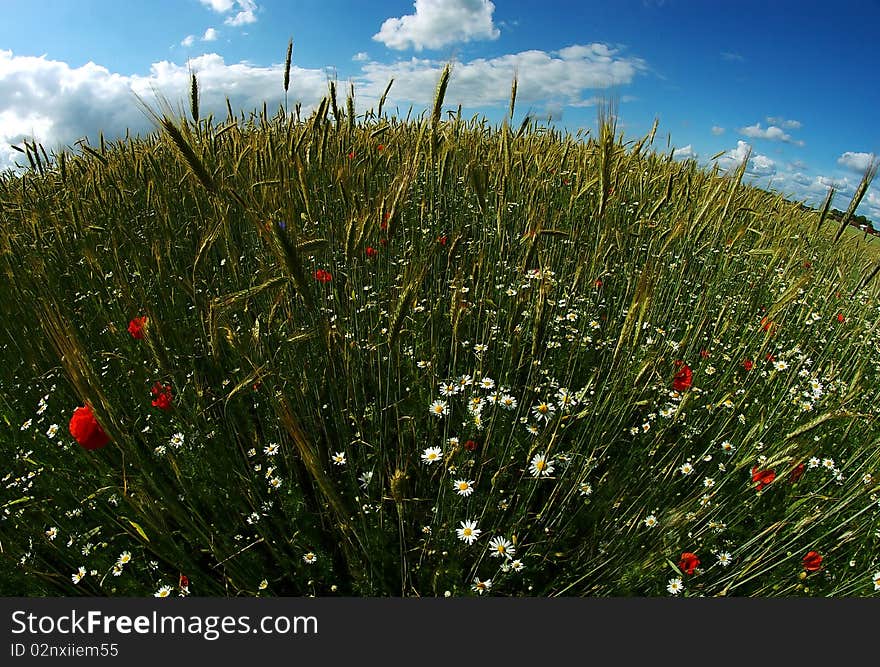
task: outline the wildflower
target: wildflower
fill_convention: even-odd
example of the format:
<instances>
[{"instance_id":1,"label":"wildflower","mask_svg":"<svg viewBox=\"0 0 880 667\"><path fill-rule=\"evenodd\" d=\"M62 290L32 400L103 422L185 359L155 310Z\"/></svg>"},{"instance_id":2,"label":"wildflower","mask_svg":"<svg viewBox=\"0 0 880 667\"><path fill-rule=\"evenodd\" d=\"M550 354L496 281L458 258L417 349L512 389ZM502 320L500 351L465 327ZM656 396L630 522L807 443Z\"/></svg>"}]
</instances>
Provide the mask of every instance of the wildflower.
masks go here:
<instances>
[{"instance_id":1,"label":"wildflower","mask_svg":"<svg viewBox=\"0 0 880 667\"><path fill-rule=\"evenodd\" d=\"M146 325L148 319L145 315L140 317L136 317L130 320L127 330L133 338L139 340L144 338Z\"/></svg>"},{"instance_id":2,"label":"wildflower","mask_svg":"<svg viewBox=\"0 0 880 667\"><path fill-rule=\"evenodd\" d=\"M459 392L457 385L450 383L441 383L439 389L441 395L446 396L452 396Z\"/></svg>"},{"instance_id":3,"label":"wildflower","mask_svg":"<svg viewBox=\"0 0 880 667\"><path fill-rule=\"evenodd\" d=\"M734 445L729 441L723 441L720 445L720 447L725 453L732 454L736 449Z\"/></svg>"},{"instance_id":4,"label":"wildflower","mask_svg":"<svg viewBox=\"0 0 880 667\"><path fill-rule=\"evenodd\" d=\"M58 424L52 424L47 431L46 434L49 439L54 438L55 436L58 432L59 428Z\"/></svg>"},{"instance_id":5,"label":"wildflower","mask_svg":"<svg viewBox=\"0 0 880 667\"><path fill-rule=\"evenodd\" d=\"M506 394L501 397L500 402L502 407L508 410L514 410L517 406L517 400L512 395Z\"/></svg>"},{"instance_id":6,"label":"wildflower","mask_svg":"<svg viewBox=\"0 0 880 667\"><path fill-rule=\"evenodd\" d=\"M681 578L671 578L668 583L667 589L672 595L677 595L683 591L684 587Z\"/></svg>"},{"instance_id":7,"label":"wildflower","mask_svg":"<svg viewBox=\"0 0 880 667\"><path fill-rule=\"evenodd\" d=\"M323 269L319 269L314 272L313 277L318 281L322 283L326 283L332 281L332 275L330 272Z\"/></svg>"},{"instance_id":8,"label":"wildflower","mask_svg":"<svg viewBox=\"0 0 880 667\"><path fill-rule=\"evenodd\" d=\"M842 313L838 313L836 317L838 322L841 323L845 322L845 318L843 314Z\"/></svg>"},{"instance_id":9,"label":"wildflower","mask_svg":"<svg viewBox=\"0 0 880 667\"><path fill-rule=\"evenodd\" d=\"M51 542L57 537L58 531L57 527L52 526L44 532L46 536Z\"/></svg>"},{"instance_id":10,"label":"wildflower","mask_svg":"<svg viewBox=\"0 0 880 667\"><path fill-rule=\"evenodd\" d=\"M754 368L754 363L751 359L747 359L743 361L743 367L746 371L750 371Z\"/></svg>"},{"instance_id":11,"label":"wildflower","mask_svg":"<svg viewBox=\"0 0 880 667\"><path fill-rule=\"evenodd\" d=\"M491 579L488 579L482 582L479 578L475 578L471 589L481 595L485 592L487 592L491 589L492 585Z\"/></svg>"},{"instance_id":12,"label":"wildflower","mask_svg":"<svg viewBox=\"0 0 880 667\"><path fill-rule=\"evenodd\" d=\"M453 487L458 494L462 496L466 497L472 494L474 490L474 482L466 480L460 479L453 482Z\"/></svg>"},{"instance_id":13,"label":"wildflower","mask_svg":"<svg viewBox=\"0 0 880 667\"><path fill-rule=\"evenodd\" d=\"M880 590L880 571L876 572L872 575L872 580L874 585L874 589L875 591Z\"/></svg>"},{"instance_id":14,"label":"wildflower","mask_svg":"<svg viewBox=\"0 0 880 667\"><path fill-rule=\"evenodd\" d=\"M778 325L772 320L765 316L761 320L761 327L764 331L769 333L771 336L775 335Z\"/></svg>"},{"instance_id":15,"label":"wildflower","mask_svg":"<svg viewBox=\"0 0 880 667\"><path fill-rule=\"evenodd\" d=\"M303 561L308 565L313 565L317 560L316 554L312 552L307 552L303 557Z\"/></svg>"},{"instance_id":16,"label":"wildflower","mask_svg":"<svg viewBox=\"0 0 880 667\"><path fill-rule=\"evenodd\" d=\"M447 236L444 235L442 236L437 237L437 241L440 245L445 246L446 246L448 240Z\"/></svg>"},{"instance_id":17,"label":"wildflower","mask_svg":"<svg viewBox=\"0 0 880 667\"><path fill-rule=\"evenodd\" d=\"M276 477L272 477L269 481L269 485L275 490L279 489L282 486L283 482L280 478Z\"/></svg>"},{"instance_id":18,"label":"wildflower","mask_svg":"<svg viewBox=\"0 0 880 667\"><path fill-rule=\"evenodd\" d=\"M374 248L371 246L367 246L365 250L365 253L368 258L370 258L374 257L378 254L378 250Z\"/></svg>"},{"instance_id":19,"label":"wildflower","mask_svg":"<svg viewBox=\"0 0 880 667\"><path fill-rule=\"evenodd\" d=\"M366 489L371 481L374 474L372 471L364 471L359 477L360 484L363 489Z\"/></svg>"},{"instance_id":20,"label":"wildflower","mask_svg":"<svg viewBox=\"0 0 880 667\"><path fill-rule=\"evenodd\" d=\"M478 538L482 531L477 526L476 521L472 520L461 521L460 528L456 529L457 537L468 544L471 544Z\"/></svg>"},{"instance_id":21,"label":"wildflower","mask_svg":"<svg viewBox=\"0 0 880 667\"><path fill-rule=\"evenodd\" d=\"M122 576L121 575L124 571L122 565L121 567L118 563L113 565L112 569L112 573L114 577Z\"/></svg>"},{"instance_id":22,"label":"wildflower","mask_svg":"<svg viewBox=\"0 0 880 667\"><path fill-rule=\"evenodd\" d=\"M86 405L75 410L70 421L69 426L70 433L80 446L87 450L95 450L103 447L109 442L109 438L93 414L90 406Z\"/></svg>"},{"instance_id":23,"label":"wildflower","mask_svg":"<svg viewBox=\"0 0 880 667\"><path fill-rule=\"evenodd\" d=\"M676 374L673 379L673 389L678 392L684 391L691 387L692 383L693 375L692 371L687 364L681 363L681 368Z\"/></svg>"},{"instance_id":24,"label":"wildflower","mask_svg":"<svg viewBox=\"0 0 880 667\"><path fill-rule=\"evenodd\" d=\"M163 384L156 382L151 390L151 394L155 397L152 402L152 406L157 407L163 410L170 410L172 407L172 402L173 398L171 385L167 384Z\"/></svg>"},{"instance_id":25,"label":"wildflower","mask_svg":"<svg viewBox=\"0 0 880 667\"><path fill-rule=\"evenodd\" d=\"M117 565L124 566L130 562L132 557L130 552L126 550L121 553L117 560Z\"/></svg>"},{"instance_id":26,"label":"wildflower","mask_svg":"<svg viewBox=\"0 0 880 667\"><path fill-rule=\"evenodd\" d=\"M28 419L21 425L20 430L23 431L27 430L31 427L32 423L32 419Z\"/></svg>"},{"instance_id":27,"label":"wildflower","mask_svg":"<svg viewBox=\"0 0 880 667\"><path fill-rule=\"evenodd\" d=\"M810 572L820 570L823 558L817 551L810 551L803 558L803 569Z\"/></svg>"},{"instance_id":28,"label":"wildflower","mask_svg":"<svg viewBox=\"0 0 880 667\"><path fill-rule=\"evenodd\" d=\"M189 584L189 580L187 576L183 574L179 574L179 589L184 593L188 592Z\"/></svg>"},{"instance_id":29,"label":"wildflower","mask_svg":"<svg viewBox=\"0 0 880 667\"><path fill-rule=\"evenodd\" d=\"M552 460L548 461L544 454L536 454L531 460L529 469L533 477L547 477L553 473L554 469Z\"/></svg>"},{"instance_id":30,"label":"wildflower","mask_svg":"<svg viewBox=\"0 0 880 667\"><path fill-rule=\"evenodd\" d=\"M759 470L757 466L752 468L752 481L756 483L756 490L760 491L775 480L775 470Z\"/></svg>"},{"instance_id":31,"label":"wildflower","mask_svg":"<svg viewBox=\"0 0 880 667\"><path fill-rule=\"evenodd\" d=\"M279 446L278 443L271 443L264 448L264 453L268 456L273 456L277 454L279 450Z\"/></svg>"},{"instance_id":32,"label":"wildflower","mask_svg":"<svg viewBox=\"0 0 880 667\"><path fill-rule=\"evenodd\" d=\"M685 462L679 469L679 472L683 475L689 475L693 473L694 469L693 465L689 462Z\"/></svg>"},{"instance_id":33,"label":"wildflower","mask_svg":"<svg viewBox=\"0 0 880 667\"><path fill-rule=\"evenodd\" d=\"M467 451L473 452L474 450L475 452L478 447L478 443L475 441L470 439L465 442L464 447Z\"/></svg>"},{"instance_id":34,"label":"wildflower","mask_svg":"<svg viewBox=\"0 0 880 667\"><path fill-rule=\"evenodd\" d=\"M688 575L692 575L696 569L701 564L698 558L694 553L688 552L682 553L678 564L680 569Z\"/></svg>"},{"instance_id":35,"label":"wildflower","mask_svg":"<svg viewBox=\"0 0 880 667\"><path fill-rule=\"evenodd\" d=\"M265 590L268 586L268 582L266 579L262 579L258 586L258 590Z\"/></svg>"},{"instance_id":36,"label":"wildflower","mask_svg":"<svg viewBox=\"0 0 880 667\"><path fill-rule=\"evenodd\" d=\"M521 571L524 567L524 563L519 559L515 559L509 562L509 566L513 571L517 572Z\"/></svg>"},{"instance_id":37,"label":"wildflower","mask_svg":"<svg viewBox=\"0 0 880 667\"><path fill-rule=\"evenodd\" d=\"M800 480L804 472L806 467L804 463L800 463L792 469L789 475L789 482L793 484Z\"/></svg>"},{"instance_id":38,"label":"wildflower","mask_svg":"<svg viewBox=\"0 0 880 667\"><path fill-rule=\"evenodd\" d=\"M584 496L588 496L592 494L593 490L591 484L584 482L579 485L579 491L580 495Z\"/></svg>"},{"instance_id":39,"label":"wildflower","mask_svg":"<svg viewBox=\"0 0 880 667\"><path fill-rule=\"evenodd\" d=\"M485 375L480 381L480 387L487 390L491 390L495 387L495 383L493 379ZM475 348L476 350L476 345Z\"/></svg>"},{"instance_id":40,"label":"wildflower","mask_svg":"<svg viewBox=\"0 0 880 667\"><path fill-rule=\"evenodd\" d=\"M73 583L78 584L86 575L86 569L82 566L80 566L77 571L71 577Z\"/></svg>"},{"instance_id":41,"label":"wildflower","mask_svg":"<svg viewBox=\"0 0 880 667\"><path fill-rule=\"evenodd\" d=\"M655 515L651 514L645 518L643 522L645 526L649 528L653 528L657 526L659 522L658 521Z\"/></svg>"},{"instance_id":42,"label":"wildflower","mask_svg":"<svg viewBox=\"0 0 880 667\"><path fill-rule=\"evenodd\" d=\"M723 552L718 555L718 563L724 567L729 566L732 562L732 555L728 552Z\"/></svg>"},{"instance_id":43,"label":"wildflower","mask_svg":"<svg viewBox=\"0 0 880 667\"><path fill-rule=\"evenodd\" d=\"M336 452L331 457L334 464L342 466L346 464L346 456L344 452Z\"/></svg>"},{"instance_id":44,"label":"wildflower","mask_svg":"<svg viewBox=\"0 0 880 667\"><path fill-rule=\"evenodd\" d=\"M169 597L172 591L172 587L169 585L162 585L159 589L153 596L159 598L164 598Z\"/></svg>"},{"instance_id":45,"label":"wildflower","mask_svg":"<svg viewBox=\"0 0 880 667\"><path fill-rule=\"evenodd\" d=\"M773 362L774 368L779 371L788 369L788 363L784 360L778 360Z\"/></svg>"},{"instance_id":46,"label":"wildflower","mask_svg":"<svg viewBox=\"0 0 880 667\"><path fill-rule=\"evenodd\" d=\"M180 448L184 443L185 438L183 434L179 432L172 434L170 441L170 444L175 448Z\"/></svg>"},{"instance_id":47,"label":"wildflower","mask_svg":"<svg viewBox=\"0 0 880 667\"><path fill-rule=\"evenodd\" d=\"M446 401L438 400L434 400L429 407L430 413L438 417L442 417L448 415L448 405Z\"/></svg>"},{"instance_id":48,"label":"wildflower","mask_svg":"<svg viewBox=\"0 0 880 667\"><path fill-rule=\"evenodd\" d=\"M429 447L424 450L421 456L422 461L427 464L431 464L438 461L442 460L442 449L439 447Z\"/></svg>"},{"instance_id":49,"label":"wildflower","mask_svg":"<svg viewBox=\"0 0 880 667\"><path fill-rule=\"evenodd\" d=\"M511 542L505 538L500 536L492 539L489 544L490 554L494 557L501 557L508 558L515 554L515 549Z\"/></svg>"},{"instance_id":50,"label":"wildflower","mask_svg":"<svg viewBox=\"0 0 880 667\"><path fill-rule=\"evenodd\" d=\"M545 402L541 402L532 408L532 412L538 420L542 420L549 421L552 417L556 409L555 405L553 403Z\"/></svg>"}]
</instances>

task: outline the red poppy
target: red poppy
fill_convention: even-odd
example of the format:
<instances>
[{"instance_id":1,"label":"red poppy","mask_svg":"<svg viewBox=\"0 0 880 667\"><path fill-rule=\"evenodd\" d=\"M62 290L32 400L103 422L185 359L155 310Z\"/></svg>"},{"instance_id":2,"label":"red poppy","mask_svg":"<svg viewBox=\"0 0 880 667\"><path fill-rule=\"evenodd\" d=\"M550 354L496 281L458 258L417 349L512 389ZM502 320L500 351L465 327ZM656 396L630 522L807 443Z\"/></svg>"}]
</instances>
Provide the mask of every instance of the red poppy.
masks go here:
<instances>
[{"instance_id":1,"label":"red poppy","mask_svg":"<svg viewBox=\"0 0 880 667\"><path fill-rule=\"evenodd\" d=\"M843 314L842 313L838 313L837 316L837 321L841 323L845 322L845 318Z\"/></svg>"},{"instance_id":2,"label":"red poppy","mask_svg":"<svg viewBox=\"0 0 880 667\"><path fill-rule=\"evenodd\" d=\"M750 371L753 369L754 365L753 361L749 359L745 359L743 363L743 366L746 371Z\"/></svg>"},{"instance_id":3,"label":"red poppy","mask_svg":"<svg viewBox=\"0 0 880 667\"><path fill-rule=\"evenodd\" d=\"M447 244L448 238L448 237L444 235L437 238L438 243L439 243L444 246Z\"/></svg>"},{"instance_id":4,"label":"red poppy","mask_svg":"<svg viewBox=\"0 0 880 667\"><path fill-rule=\"evenodd\" d=\"M804 261L803 266L808 269L812 267L812 263L809 261Z\"/></svg>"},{"instance_id":5,"label":"red poppy","mask_svg":"<svg viewBox=\"0 0 880 667\"><path fill-rule=\"evenodd\" d=\"M774 321L765 316L761 320L761 328L772 335L776 333L778 326Z\"/></svg>"},{"instance_id":6,"label":"red poppy","mask_svg":"<svg viewBox=\"0 0 880 667\"><path fill-rule=\"evenodd\" d=\"M384 238L381 238L379 242L381 246L385 247L388 243L388 239Z\"/></svg>"},{"instance_id":7,"label":"red poppy","mask_svg":"<svg viewBox=\"0 0 880 667\"><path fill-rule=\"evenodd\" d=\"M803 568L807 571L817 571L821 569L821 565L823 558L817 551L810 551L803 557Z\"/></svg>"},{"instance_id":8,"label":"red poppy","mask_svg":"<svg viewBox=\"0 0 880 667\"><path fill-rule=\"evenodd\" d=\"M775 362L776 358L772 353L768 353L765 355L765 359L770 362Z\"/></svg>"},{"instance_id":9,"label":"red poppy","mask_svg":"<svg viewBox=\"0 0 880 667\"><path fill-rule=\"evenodd\" d=\"M320 282L325 283L332 281L332 275L330 272L323 269L318 269L313 274L314 278Z\"/></svg>"},{"instance_id":10,"label":"red poppy","mask_svg":"<svg viewBox=\"0 0 880 667\"><path fill-rule=\"evenodd\" d=\"M678 564L680 569L685 573L691 576L700 564L700 561L696 555L696 554L688 552L683 552Z\"/></svg>"},{"instance_id":11,"label":"red poppy","mask_svg":"<svg viewBox=\"0 0 880 667\"><path fill-rule=\"evenodd\" d=\"M183 574L180 574L179 579L179 588L183 589L187 589L189 586L189 580L187 576Z\"/></svg>"},{"instance_id":12,"label":"red poppy","mask_svg":"<svg viewBox=\"0 0 880 667\"><path fill-rule=\"evenodd\" d=\"M355 157L355 153L352 151L350 152L349 152L347 156L349 159L353 159Z\"/></svg>"},{"instance_id":13,"label":"red poppy","mask_svg":"<svg viewBox=\"0 0 880 667\"><path fill-rule=\"evenodd\" d=\"M603 286L603 283L601 279L596 279L594 282L594 286L597 288L599 288Z\"/></svg>"},{"instance_id":14,"label":"red poppy","mask_svg":"<svg viewBox=\"0 0 880 667\"><path fill-rule=\"evenodd\" d=\"M145 328L148 318L145 316L133 318L129 323L128 330L132 337L139 340L144 338L145 332Z\"/></svg>"},{"instance_id":15,"label":"red poppy","mask_svg":"<svg viewBox=\"0 0 880 667\"><path fill-rule=\"evenodd\" d=\"M378 144L377 149L379 151L383 151L384 149L384 145L382 144Z\"/></svg>"},{"instance_id":16,"label":"red poppy","mask_svg":"<svg viewBox=\"0 0 880 667\"><path fill-rule=\"evenodd\" d=\"M789 479L790 483L796 483L802 476L804 472L806 467L804 463L800 463L792 469L789 475Z\"/></svg>"},{"instance_id":17,"label":"red poppy","mask_svg":"<svg viewBox=\"0 0 880 667\"><path fill-rule=\"evenodd\" d=\"M756 483L756 490L760 491L775 480L775 470L759 470L757 466L752 468L752 481Z\"/></svg>"},{"instance_id":18,"label":"red poppy","mask_svg":"<svg viewBox=\"0 0 880 667\"><path fill-rule=\"evenodd\" d=\"M703 348L700 352L700 356L705 359L705 358L709 358L710 354L708 350L704 349Z\"/></svg>"},{"instance_id":19,"label":"red poppy","mask_svg":"<svg viewBox=\"0 0 880 667\"><path fill-rule=\"evenodd\" d=\"M692 383L693 375L692 371L688 365L681 362L681 367L674 377L672 385L674 390L679 392L684 391L691 387Z\"/></svg>"},{"instance_id":20,"label":"red poppy","mask_svg":"<svg viewBox=\"0 0 880 667\"><path fill-rule=\"evenodd\" d=\"M464 445L465 449L472 452L476 450L478 446L477 442L473 440L467 440Z\"/></svg>"},{"instance_id":21,"label":"red poppy","mask_svg":"<svg viewBox=\"0 0 880 667\"><path fill-rule=\"evenodd\" d=\"M370 246L368 246L365 251L367 257L374 257L378 254L378 250Z\"/></svg>"},{"instance_id":22,"label":"red poppy","mask_svg":"<svg viewBox=\"0 0 880 667\"><path fill-rule=\"evenodd\" d=\"M109 442L109 438L93 414L90 406L86 405L75 409L69 424L69 431L78 444L87 450L94 450L102 448Z\"/></svg>"},{"instance_id":23,"label":"red poppy","mask_svg":"<svg viewBox=\"0 0 880 667\"><path fill-rule=\"evenodd\" d=\"M152 402L152 406L157 407L163 410L169 410L173 407L172 400L173 402L172 387L168 384L163 384L156 382L151 389L151 393L154 397Z\"/></svg>"}]
</instances>

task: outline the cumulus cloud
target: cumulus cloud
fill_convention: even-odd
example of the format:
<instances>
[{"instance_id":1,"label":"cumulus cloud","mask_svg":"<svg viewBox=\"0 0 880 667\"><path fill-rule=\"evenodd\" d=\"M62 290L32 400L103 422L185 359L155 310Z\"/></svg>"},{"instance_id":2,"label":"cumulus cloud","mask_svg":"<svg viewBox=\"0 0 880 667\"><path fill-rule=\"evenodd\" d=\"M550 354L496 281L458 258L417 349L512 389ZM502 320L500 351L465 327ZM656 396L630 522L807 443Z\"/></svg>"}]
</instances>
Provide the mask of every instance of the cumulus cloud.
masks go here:
<instances>
[{"instance_id":1,"label":"cumulus cloud","mask_svg":"<svg viewBox=\"0 0 880 667\"><path fill-rule=\"evenodd\" d=\"M746 142L739 140L736 147L728 151L723 155L717 159L717 163L725 170L733 170L740 166L748 156L749 161L746 167L746 174L755 177L765 177L774 175L776 172L776 165L775 161L765 155L751 153L751 146Z\"/></svg>"},{"instance_id":2,"label":"cumulus cloud","mask_svg":"<svg viewBox=\"0 0 880 667\"><path fill-rule=\"evenodd\" d=\"M837 163L846 168L858 172L864 172L868 168L875 158L874 153L854 152L846 151L837 159Z\"/></svg>"},{"instance_id":3,"label":"cumulus cloud","mask_svg":"<svg viewBox=\"0 0 880 667\"><path fill-rule=\"evenodd\" d=\"M44 57L16 56L10 51L0 50L0 170L12 167L22 155L10 148L10 144L20 144L23 139L35 139L50 150L72 145L77 140L88 136L94 144L100 131L109 139L123 136L128 128L134 134L150 133L154 129L136 102L135 93L149 103L154 100L153 89L160 91L172 102L186 107L190 70L199 76L202 114L214 113L216 117L226 117L225 102L227 95L234 109L257 109L265 99L270 107L277 106L283 98L283 65L257 67L245 64L226 64L220 55L206 54L181 65L164 61L153 64L146 75L123 76L91 62L78 68ZM291 71L291 98L301 101L306 109L313 107L326 92L327 78L323 70L294 67Z\"/></svg>"},{"instance_id":4,"label":"cumulus cloud","mask_svg":"<svg viewBox=\"0 0 880 667\"><path fill-rule=\"evenodd\" d=\"M800 121L789 119L785 119L781 117L775 117L769 116L765 119L769 124L779 126L783 128L796 130L802 128L802 124Z\"/></svg>"},{"instance_id":5,"label":"cumulus cloud","mask_svg":"<svg viewBox=\"0 0 880 667\"><path fill-rule=\"evenodd\" d=\"M181 46L188 47L192 46L194 44L195 40L196 39L194 35L188 35L180 42Z\"/></svg>"},{"instance_id":6,"label":"cumulus cloud","mask_svg":"<svg viewBox=\"0 0 880 667\"><path fill-rule=\"evenodd\" d=\"M258 7L255 0L199 0L203 5L220 14L228 14L236 9L238 10L235 14L227 17L223 22L227 25L236 27L257 22L256 14Z\"/></svg>"},{"instance_id":7,"label":"cumulus cloud","mask_svg":"<svg viewBox=\"0 0 880 667\"><path fill-rule=\"evenodd\" d=\"M215 41L219 35L217 31L213 28L208 28L205 32L201 40L206 42L210 41Z\"/></svg>"},{"instance_id":8,"label":"cumulus cloud","mask_svg":"<svg viewBox=\"0 0 880 667\"><path fill-rule=\"evenodd\" d=\"M645 62L638 58L624 56L604 44L573 45L556 52L533 50L486 59L482 58L454 65L445 100L466 106L482 107L508 103L512 78L518 77L517 101L526 103L550 100L569 106L589 106L595 103L593 96L583 97L587 91L629 84L640 73L647 69ZM395 80L388 99L426 105L431 103L439 76L446 62L414 58L386 64L372 61L363 65L361 90L365 95L378 98L391 78Z\"/></svg>"},{"instance_id":9,"label":"cumulus cloud","mask_svg":"<svg viewBox=\"0 0 880 667\"><path fill-rule=\"evenodd\" d=\"M762 128L760 123L756 123L755 125L739 128L740 133L750 138L757 138L794 144L800 146L804 145L804 141L792 139L792 136L786 133L779 127L775 125L771 125L766 128Z\"/></svg>"},{"instance_id":10,"label":"cumulus cloud","mask_svg":"<svg viewBox=\"0 0 880 667\"><path fill-rule=\"evenodd\" d=\"M677 149L673 151L673 158L686 160L687 159L695 159L699 156L694 150L691 144Z\"/></svg>"},{"instance_id":11,"label":"cumulus cloud","mask_svg":"<svg viewBox=\"0 0 880 667\"><path fill-rule=\"evenodd\" d=\"M364 62L369 60L369 56L367 52L357 52L352 58L353 61L358 62Z\"/></svg>"},{"instance_id":12,"label":"cumulus cloud","mask_svg":"<svg viewBox=\"0 0 880 667\"><path fill-rule=\"evenodd\" d=\"M396 18L389 18L384 21L373 39L395 50L402 50L410 48L420 51L425 48L436 49L453 43L484 39L493 40L499 38L500 32L493 22L494 3L488 0L415 0L414 7L416 13Z\"/></svg>"},{"instance_id":13,"label":"cumulus cloud","mask_svg":"<svg viewBox=\"0 0 880 667\"><path fill-rule=\"evenodd\" d=\"M711 129L712 134L716 136L720 136L721 135L725 132L725 128L723 127L717 126L713 126Z\"/></svg>"}]
</instances>

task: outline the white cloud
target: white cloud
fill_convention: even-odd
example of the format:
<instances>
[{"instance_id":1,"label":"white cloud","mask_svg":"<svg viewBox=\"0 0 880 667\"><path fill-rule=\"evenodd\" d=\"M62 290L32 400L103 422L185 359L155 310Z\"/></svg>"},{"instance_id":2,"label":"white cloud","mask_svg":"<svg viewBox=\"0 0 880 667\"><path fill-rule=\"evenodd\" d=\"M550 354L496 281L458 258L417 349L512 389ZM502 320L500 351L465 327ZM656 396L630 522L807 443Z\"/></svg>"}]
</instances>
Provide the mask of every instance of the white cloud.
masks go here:
<instances>
[{"instance_id":1,"label":"white cloud","mask_svg":"<svg viewBox=\"0 0 880 667\"><path fill-rule=\"evenodd\" d=\"M411 48L420 51L425 48L436 49L453 43L484 39L493 40L499 38L500 32L493 22L494 3L488 0L415 0L414 7L416 13L396 18L389 18L384 21L373 39L393 49L400 50Z\"/></svg>"},{"instance_id":2,"label":"white cloud","mask_svg":"<svg viewBox=\"0 0 880 667\"><path fill-rule=\"evenodd\" d=\"M219 13L225 13L231 10L235 4L235 0L199 0L202 4Z\"/></svg>"},{"instance_id":3,"label":"white cloud","mask_svg":"<svg viewBox=\"0 0 880 667\"><path fill-rule=\"evenodd\" d=\"M766 119L769 124L773 125L780 126L786 129L792 129L796 130L802 128L802 123L796 120L786 119L779 117L768 116Z\"/></svg>"},{"instance_id":4,"label":"white cloud","mask_svg":"<svg viewBox=\"0 0 880 667\"><path fill-rule=\"evenodd\" d=\"M509 99L511 83L515 75L518 79L517 104L550 100L568 106L590 106L596 103L593 96L583 97L586 91L630 84L637 74L647 69L645 62L639 58L623 56L606 45L598 44L574 45L555 53L533 50L486 59L482 58L454 65L446 97L449 102L475 107L507 104ZM386 64L372 61L362 65L362 95L378 99L389 81L393 78L394 84L389 95L389 101L402 101L426 105L431 103L439 76L446 62L413 58Z\"/></svg>"},{"instance_id":5,"label":"white cloud","mask_svg":"<svg viewBox=\"0 0 880 667\"><path fill-rule=\"evenodd\" d=\"M8 147L25 139L37 139L48 151L70 145L87 135L95 144L100 131L109 139L123 136L128 128L133 135L152 132L154 128L138 106L133 92L152 104L154 86L172 102L186 109L190 71L197 72L200 85L200 101L204 116L212 113L218 118L225 118L227 95L234 109L256 110L266 100L271 110L283 100L283 65L257 67L245 64L226 64L220 55L208 54L193 59L187 64L179 65L165 61L154 63L146 75L123 76L91 62L78 68L45 57L16 56L10 51L0 50L0 170L11 167L24 156ZM291 107L294 100L302 101L306 114L328 90L326 72L318 69L305 69L294 66L291 72Z\"/></svg>"},{"instance_id":6,"label":"white cloud","mask_svg":"<svg viewBox=\"0 0 880 667\"><path fill-rule=\"evenodd\" d=\"M353 61L358 62L363 62L368 60L369 56L367 52L357 52L352 58Z\"/></svg>"},{"instance_id":7,"label":"white cloud","mask_svg":"<svg viewBox=\"0 0 880 667\"><path fill-rule=\"evenodd\" d=\"M717 126L713 126L711 129L712 134L716 136L722 135L725 131L724 127Z\"/></svg>"},{"instance_id":8,"label":"white cloud","mask_svg":"<svg viewBox=\"0 0 880 667\"><path fill-rule=\"evenodd\" d=\"M773 141L781 141L787 143L791 143L799 146L803 146L804 142L800 140L794 140L791 135L787 134L779 127L775 125L771 125L766 128L762 128L760 123L756 123L755 125L739 128L740 133L750 138L758 138Z\"/></svg>"},{"instance_id":9,"label":"white cloud","mask_svg":"<svg viewBox=\"0 0 880 667\"><path fill-rule=\"evenodd\" d=\"M726 152L724 155L717 159L718 164L725 170L731 170L735 169L741 165L748 155L749 159L745 174L756 177L762 177L771 176L776 173L776 165L775 161L765 155L750 153L752 147L746 142L739 140L736 147Z\"/></svg>"},{"instance_id":10,"label":"white cloud","mask_svg":"<svg viewBox=\"0 0 880 667\"><path fill-rule=\"evenodd\" d=\"M745 58L741 54L733 52L721 52L721 57L725 60L731 62L744 62Z\"/></svg>"},{"instance_id":11,"label":"white cloud","mask_svg":"<svg viewBox=\"0 0 880 667\"><path fill-rule=\"evenodd\" d=\"M208 28L205 32L201 40L206 42L210 41L215 41L218 37L218 32L213 28Z\"/></svg>"},{"instance_id":12,"label":"white cloud","mask_svg":"<svg viewBox=\"0 0 880 667\"><path fill-rule=\"evenodd\" d=\"M694 150L691 144L677 149L673 151L673 158L678 159L695 159L699 156Z\"/></svg>"},{"instance_id":13,"label":"white cloud","mask_svg":"<svg viewBox=\"0 0 880 667\"><path fill-rule=\"evenodd\" d=\"M192 46L196 39L194 35L188 35L180 42L181 46L188 47Z\"/></svg>"},{"instance_id":14,"label":"white cloud","mask_svg":"<svg viewBox=\"0 0 880 667\"><path fill-rule=\"evenodd\" d=\"M871 164L875 157L873 153L857 152L846 151L837 159L837 163L846 168L858 172L864 172Z\"/></svg>"}]
</instances>

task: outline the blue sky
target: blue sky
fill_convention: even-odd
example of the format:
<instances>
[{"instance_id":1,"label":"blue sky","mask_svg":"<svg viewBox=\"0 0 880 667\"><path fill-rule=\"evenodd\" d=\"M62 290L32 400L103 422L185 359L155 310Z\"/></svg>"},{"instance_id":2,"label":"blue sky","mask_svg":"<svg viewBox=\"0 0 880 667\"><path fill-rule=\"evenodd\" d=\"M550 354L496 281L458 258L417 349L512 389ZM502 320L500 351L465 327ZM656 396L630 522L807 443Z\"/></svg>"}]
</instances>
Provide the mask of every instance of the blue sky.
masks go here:
<instances>
[{"instance_id":1,"label":"blue sky","mask_svg":"<svg viewBox=\"0 0 880 667\"><path fill-rule=\"evenodd\" d=\"M841 190L833 205L845 209L866 165L880 153L877 29L880 25L879 0L733 2L669 0L562 1L488 0L375 0L369 2L333 0L155 0L151 2L91 0L4 0L0 37L0 169L21 156L8 146L34 136L48 147L71 145L80 138L151 130L131 91L151 100L153 87L185 106L188 67L199 73L204 111L224 115L227 95L235 108L250 110L267 101L273 109L282 100L282 63L288 39L295 40L290 98L309 110L325 92L328 79L336 77L342 89L354 82L359 112L373 105L393 76L388 109L419 110L430 101L439 72L448 59L455 64L446 100L452 108L461 102L466 115L481 112L497 123L505 111L513 72L520 78L515 124L527 113L573 132L595 126L596 102L609 95L618 98L621 126L631 139L647 133L655 117L661 120L655 147L665 150L668 139L680 158L693 157L703 164L719 152L722 168L738 165L751 147L750 179L812 204L820 203L832 181ZM880 224L880 183L872 187L858 211Z\"/></svg>"}]
</instances>

